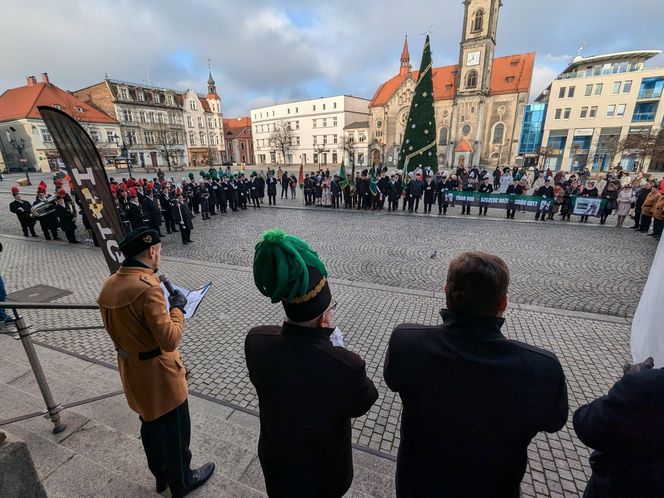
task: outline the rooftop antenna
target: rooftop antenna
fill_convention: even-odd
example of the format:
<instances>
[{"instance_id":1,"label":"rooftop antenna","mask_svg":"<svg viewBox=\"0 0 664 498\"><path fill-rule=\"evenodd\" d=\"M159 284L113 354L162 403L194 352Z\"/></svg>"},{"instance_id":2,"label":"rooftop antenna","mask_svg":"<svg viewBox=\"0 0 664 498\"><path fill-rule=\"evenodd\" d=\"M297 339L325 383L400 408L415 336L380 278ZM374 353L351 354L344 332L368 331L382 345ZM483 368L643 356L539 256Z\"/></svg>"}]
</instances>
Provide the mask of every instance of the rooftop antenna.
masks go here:
<instances>
[{"instance_id":1,"label":"rooftop antenna","mask_svg":"<svg viewBox=\"0 0 664 498\"><path fill-rule=\"evenodd\" d=\"M430 25L429 29L425 32L424 33L420 33L421 36L427 36L434 32L433 27L433 25Z\"/></svg>"}]
</instances>

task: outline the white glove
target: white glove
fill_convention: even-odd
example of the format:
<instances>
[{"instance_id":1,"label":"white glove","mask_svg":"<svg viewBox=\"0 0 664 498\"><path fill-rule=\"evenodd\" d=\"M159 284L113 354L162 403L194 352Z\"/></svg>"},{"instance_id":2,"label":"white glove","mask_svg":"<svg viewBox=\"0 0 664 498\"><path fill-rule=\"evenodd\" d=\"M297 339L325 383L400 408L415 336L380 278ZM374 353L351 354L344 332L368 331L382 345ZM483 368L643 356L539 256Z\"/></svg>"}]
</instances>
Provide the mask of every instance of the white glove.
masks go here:
<instances>
[{"instance_id":1,"label":"white glove","mask_svg":"<svg viewBox=\"0 0 664 498\"><path fill-rule=\"evenodd\" d=\"M341 331L337 326L330 336L330 340L334 347L343 347L344 345L343 336Z\"/></svg>"}]
</instances>

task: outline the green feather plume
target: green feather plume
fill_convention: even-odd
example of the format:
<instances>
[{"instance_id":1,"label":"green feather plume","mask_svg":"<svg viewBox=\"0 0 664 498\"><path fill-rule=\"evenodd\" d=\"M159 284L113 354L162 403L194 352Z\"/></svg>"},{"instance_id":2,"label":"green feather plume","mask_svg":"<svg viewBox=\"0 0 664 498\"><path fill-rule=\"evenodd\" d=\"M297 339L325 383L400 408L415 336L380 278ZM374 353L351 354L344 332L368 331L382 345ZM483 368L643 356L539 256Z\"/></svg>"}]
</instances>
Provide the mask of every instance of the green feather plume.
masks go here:
<instances>
[{"instance_id":1,"label":"green feather plume","mask_svg":"<svg viewBox=\"0 0 664 498\"><path fill-rule=\"evenodd\" d=\"M327 276L327 271L316 253L305 242L298 238L288 234L283 229L271 229L264 233L260 242L256 245L253 266L254 280L257 287L262 294L270 298L272 303L283 301L289 302L307 293L309 286L309 273L307 266L315 268L320 272L322 276Z\"/></svg>"}]
</instances>

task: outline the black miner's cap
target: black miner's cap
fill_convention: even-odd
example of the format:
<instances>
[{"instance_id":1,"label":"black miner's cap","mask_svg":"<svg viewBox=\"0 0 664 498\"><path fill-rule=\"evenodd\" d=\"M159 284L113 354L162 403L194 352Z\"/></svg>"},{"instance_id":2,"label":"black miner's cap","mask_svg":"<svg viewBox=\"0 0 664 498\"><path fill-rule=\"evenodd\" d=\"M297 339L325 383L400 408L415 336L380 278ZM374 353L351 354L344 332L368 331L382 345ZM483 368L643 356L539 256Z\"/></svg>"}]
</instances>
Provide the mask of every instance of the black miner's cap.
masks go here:
<instances>
[{"instance_id":1,"label":"black miner's cap","mask_svg":"<svg viewBox=\"0 0 664 498\"><path fill-rule=\"evenodd\" d=\"M137 255L148 249L150 247L160 243L161 241L157 231L147 227L142 227L132 231L121 240L119 244L119 248L125 257L132 257Z\"/></svg>"}]
</instances>

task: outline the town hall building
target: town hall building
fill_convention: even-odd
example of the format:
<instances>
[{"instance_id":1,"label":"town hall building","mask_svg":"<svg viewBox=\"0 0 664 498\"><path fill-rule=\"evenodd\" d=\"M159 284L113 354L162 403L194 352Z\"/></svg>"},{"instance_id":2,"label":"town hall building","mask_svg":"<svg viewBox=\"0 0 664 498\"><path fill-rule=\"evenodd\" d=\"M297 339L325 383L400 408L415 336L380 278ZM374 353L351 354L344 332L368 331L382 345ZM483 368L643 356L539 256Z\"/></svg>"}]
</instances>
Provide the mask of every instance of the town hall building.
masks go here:
<instances>
[{"instance_id":1,"label":"town hall building","mask_svg":"<svg viewBox=\"0 0 664 498\"><path fill-rule=\"evenodd\" d=\"M437 151L440 167L453 167L464 165L495 167L514 164L518 153L518 143L524 109L528 102L535 57L534 52L494 58L499 11L502 4L500 0L466 0L463 30L458 65L433 68L432 74L437 132ZM413 93L419 72L411 69L408 42L406 37L401 57L399 73L379 87L369 105L370 115L369 125L371 162L396 166Z\"/></svg>"}]
</instances>

